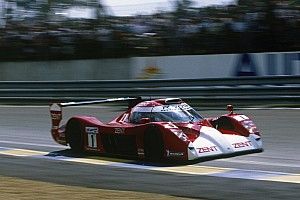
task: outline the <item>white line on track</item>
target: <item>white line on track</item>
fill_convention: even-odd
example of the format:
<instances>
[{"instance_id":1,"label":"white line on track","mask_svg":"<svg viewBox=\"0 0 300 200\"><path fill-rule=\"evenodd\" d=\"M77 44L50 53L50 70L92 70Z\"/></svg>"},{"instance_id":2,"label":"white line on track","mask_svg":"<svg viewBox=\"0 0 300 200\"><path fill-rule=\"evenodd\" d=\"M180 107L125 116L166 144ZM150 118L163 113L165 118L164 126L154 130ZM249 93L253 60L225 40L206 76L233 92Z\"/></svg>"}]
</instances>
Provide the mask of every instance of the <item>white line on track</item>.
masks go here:
<instances>
[{"instance_id":1,"label":"white line on track","mask_svg":"<svg viewBox=\"0 0 300 200\"><path fill-rule=\"evenodd\" d=\"M296 164L277 163L264 162L258 161L240 160L229 160L223 159L225 160L216 160L217 162L221 162L238 163L245 164L245 163L249 164L262 165L276 166L285 167L294 167L299 168L300 166ZM42 144L32 143L20 142L10 141L6 141L0 140L0 143L7 144L13 144L26 145L30 146L45 147L58 148L62 149L66 149L67 147L68 146L56 145Z\"/></svg>"},{"instance_id":2,"label":"white line on track","mask_svg":"<svg viewBox=\"0 0 300 200\"><path fill-rule=\"evenodd\" d=\"M217 162L227 162L231 163L248 164L261 165L274 166L285 167L289 167L300 168L300 165L298 164L292 164L282 163L266 162L257 161L243 160L217 160Z\"/></svg>"},{"instance_id":3,"label":"white line on track","mask_svg":"<svg viewBox=\"0 0 300 200\"><path fill-rule=\"evenodd\" d=\"M33 146L42 147L46 147L57 148L64 149L68 148L66 146L58 145L42 144L32 143L20 142L10 141L6 141L0 140L0 143L7 144L13 144L24 145Z\"/></svg>"},{"instance_id":4,"label":"white line on track","mask_svg":"<svg viewBox=\"0 0 300 200\"><path fill-rule=\"evenodd\" d=\"M44 152L32 150L24 149L16 149L10 148L0 147L0 154L14 156L26 157L39 158L43 158L56 160L70 162L82 163L87 164L102 165L121 168L139 169L155 171L171 173L193 175L202 175L218 177L244 179L253 180L274 181L279 182L296 183L300 184L300 174L288 173L272 171L250 170L244 169L228 168L224 168L205 166L196 165L176 166L157 166L145 165L130 163L125 163L112 161L98 160L87 158L78 158L70 157L55 155L51 155L51 152Z\"/></svg>"},{"instance_id":5,"label":"white line on track","mask_svg":"<svg viewBox=\"0 0 300 200\"><path fill-rule=\"evenodd\" d=\"M249 164L260 165L277 166L282 167L291 167L300 168L300 165L294 164L279 163L267 162L256 161L244 160L229 160L223 159L225 160L216 160L216 162L221 162L238 163L245 164L245 163ZM69 148L67 146L57 145L42 144L32 143L20 142L10 141L6 141L0 140L0 143L7 144L13 144L24 145L40 147L46 147L63 149Z\"/></svg>"}]
</instances>

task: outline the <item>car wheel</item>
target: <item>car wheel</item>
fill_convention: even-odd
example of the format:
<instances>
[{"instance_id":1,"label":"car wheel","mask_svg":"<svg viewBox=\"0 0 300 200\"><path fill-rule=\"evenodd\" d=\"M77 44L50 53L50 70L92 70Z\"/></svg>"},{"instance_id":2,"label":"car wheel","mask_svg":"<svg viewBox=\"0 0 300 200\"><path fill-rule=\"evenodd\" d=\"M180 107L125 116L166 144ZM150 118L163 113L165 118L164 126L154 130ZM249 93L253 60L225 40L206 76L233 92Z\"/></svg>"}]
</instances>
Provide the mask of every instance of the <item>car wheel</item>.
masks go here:
<instances>
[{"instance_id":1,"label":"car wheel","mask_svg":"<svg viewBox=\"0 0 300 200\"><path fill-rule=\"evenodd\" d=\"M76 120L70 120L67 125L66 130L67 141L68 141L70 148L71 146L72 151L78 153L76 152L81 152L83 149L83 141L82 128L80 122Z\"/></svg>"},{"instance_id":2,"label":"car wheel","mask_svg":"<svg viewBox=\"0 0 300 200\"><path fill-rule=\"evenodd\" d=\"M151 127L145 132L144 137L144 145L145 159L151 161L158 161L162 160L164 153L164 144L161 132L159 130L157 127Z\"/></svg>"}]
</instances>

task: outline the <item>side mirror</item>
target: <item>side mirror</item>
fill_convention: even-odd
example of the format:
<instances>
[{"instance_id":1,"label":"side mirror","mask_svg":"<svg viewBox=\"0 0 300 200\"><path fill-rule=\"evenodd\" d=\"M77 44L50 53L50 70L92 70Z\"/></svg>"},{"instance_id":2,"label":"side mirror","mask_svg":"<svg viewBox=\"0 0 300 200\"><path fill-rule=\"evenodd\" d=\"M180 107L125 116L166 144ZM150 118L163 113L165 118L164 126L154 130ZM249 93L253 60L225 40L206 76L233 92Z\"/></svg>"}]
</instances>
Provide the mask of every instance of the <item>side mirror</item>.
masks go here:
<instances>
[{"instance_id":1,"label":"side mirror","mask_svg":"<svg viewBox=\"0 0 300 200\"><path fill-rule=\"evenodd\" d=\"M151 122L150 118L141 118L139 122L139 124L143 124L150 123Z\"/></svg>"},{"instance_id":2,"label":"side mirror","mask_svg":"<svg viewBox=\"0 0 300 200\"><path fill-rule=\"evenodd\" d=\"M233 114L233 106L231 105L227 105L227 111L230 113L228 114Z\"/></svg>"}]
</instances>

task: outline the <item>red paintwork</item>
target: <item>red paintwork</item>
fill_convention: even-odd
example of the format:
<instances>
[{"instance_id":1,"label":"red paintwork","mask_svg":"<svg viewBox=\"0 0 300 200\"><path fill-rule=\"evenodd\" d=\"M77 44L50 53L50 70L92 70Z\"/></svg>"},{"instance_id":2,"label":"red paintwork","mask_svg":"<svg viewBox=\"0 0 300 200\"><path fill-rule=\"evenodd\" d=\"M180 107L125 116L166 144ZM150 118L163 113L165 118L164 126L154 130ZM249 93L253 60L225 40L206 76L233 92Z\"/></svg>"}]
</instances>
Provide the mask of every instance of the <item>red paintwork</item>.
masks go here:
<instances>
[{"instance_id":1,"label":"red paintwork","mask_svg":"<svg viewBox=\"0 0 300 200\"><path fill-rule=\"evenodd\" d=\"M79 121L83 128L83 136L84 150L86 151L102 153L107 153L104 146L101 136L102 134L115 136L120 135L127 136L134 135L137 152L136 151L136 156L143 159L144 157L144 133L152 124L159 128L160 132L163 133L164 149L164 156L166 159L179 160L188 160L187 154L188 144L196 139L199 135L201 126L206 126L213 127L213 123L220 118L209 118L193 123L180 123L158 122L153 122L142 124L133 124L129 122L129 117L133 108L129 108L128 110L110 122L105 124L94 117L84 116L75 116L70 119L75 119ZM65 125L60 127L59 126L62 119L62 112L61 111L51 111L52 123L52 127L51 132L54 140L60 144L66 145L69 143L66 139ZM235 130L217 129L224 134L234 134L247 136L249 135L249 130L242 125L241 121L237 121L234 117L239 115L235 114L230 109L230 113L222 116L228 118L232 123ZM96 134L97 144L97 148L90 147L88 144L88 135L85 129L87 127L98 128L100 134ZM165 105L165 99L160 99L140 103L135 106L149 107L163 105ZM172 156L167 152L183 153L183 155ZM255 126L256 134L259 134Z\"/></svg>"},{"instance_id":2,"label":"red paintwork","mask_svg":"<svg viewBox=\"0 0 300 200\"><path fill-rule=\"evenodd\" d=\"M251 119L246 119L242 121L238 121L233 117L238 116L242 116L239 114L233 113L233 110L232 113L226 114L228 115L222 115L229 118L232 123L234 127L234 130L225 130L221 131L222 133L229 134L241 135L247 137L248 137L250 133L249 130L242 124L248 122L252 124L249 124L249 128L252 128L254 133L255 134L260 136L259 130L258 129Z\"/></svg>"}]
</instances>

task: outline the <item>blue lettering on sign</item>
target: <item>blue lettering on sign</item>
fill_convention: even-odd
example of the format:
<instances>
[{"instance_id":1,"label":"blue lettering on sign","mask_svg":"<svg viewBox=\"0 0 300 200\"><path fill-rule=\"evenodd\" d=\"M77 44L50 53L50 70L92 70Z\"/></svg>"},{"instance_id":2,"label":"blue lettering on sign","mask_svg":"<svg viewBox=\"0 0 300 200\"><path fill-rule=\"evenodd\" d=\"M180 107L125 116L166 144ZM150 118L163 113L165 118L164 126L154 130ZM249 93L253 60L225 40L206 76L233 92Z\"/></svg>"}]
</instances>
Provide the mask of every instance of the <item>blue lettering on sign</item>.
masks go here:
<instances>
[{"instance_id":1,"label":"blue lettering on sign","mask_svg":"<svg viewBox=\"0 0 300 200\"><path fill-rule=\"evenodd\" d=\"M250 54L245 53L240 55L239 56L235 69L235 76L257 76L257 68L256 64L254 60Z\"/></svg>"},{"instance_id":2,"label":"blue lettering on sign","mask_svg":"<svg viewBox=\"0 0 300 200\"><path fill-rule=\"evenodd\" d=\"M295 75L300 73L300 67L297 72L297 69L295 65L294 65L296 61L300 61L300 53L271 53L263 55L266 62L262 63L262 67L265 67L265 75ZM239 54L235 63L236 63L234 67L234 76L255 76L259 75L258 71L258 67L256 63L256 59L254 55L252 54L253 55L247 53L243 54Z\"/></svg>"}]
</instances>

